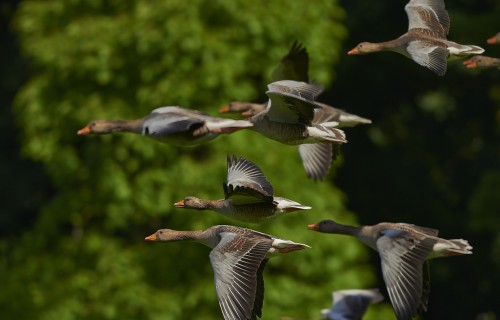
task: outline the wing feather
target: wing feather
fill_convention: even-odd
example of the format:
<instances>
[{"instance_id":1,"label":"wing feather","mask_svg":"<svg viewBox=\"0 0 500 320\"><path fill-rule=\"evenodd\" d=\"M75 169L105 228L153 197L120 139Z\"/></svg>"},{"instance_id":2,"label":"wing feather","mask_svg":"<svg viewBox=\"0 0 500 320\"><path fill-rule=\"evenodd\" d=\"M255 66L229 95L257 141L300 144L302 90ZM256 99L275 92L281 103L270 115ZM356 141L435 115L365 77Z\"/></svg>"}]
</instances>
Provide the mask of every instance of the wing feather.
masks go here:
<instances>
[{"instance_id":1,"label":"wing feather","mask_svg":"<svg viewBox=\"0 0 500 320\"><path fill-rule=\"evenodd\" d=\"M272 239L255 238L229 232L222 232L219 244L211 251L210 256L211 263L214 271L215 285L220 307L225 320L231 319L246 320L251 319L253 314L261 314L263 293L263 288L257 287L263 284L263 279L259 280L259 271L263 262L266 258L267 253L271 247ZM259 292L262 296L258 296Z\"/></svg>"},{"instance_id":2,"label":"wing feather","mask_svg":"<svg viewBox=\"0 0 500 320\"><path fill-rule=\"evenodd\" d=\"M377 241L376 245L382 261L382 271L384 280L395 312L398 319L411 319L417 312L423 292L423 265L437 240L434 238L422 237L422 239L416 239L409 237L407 232L399 230L389 230L382 236Z\"/></svg>"}]
</instances>

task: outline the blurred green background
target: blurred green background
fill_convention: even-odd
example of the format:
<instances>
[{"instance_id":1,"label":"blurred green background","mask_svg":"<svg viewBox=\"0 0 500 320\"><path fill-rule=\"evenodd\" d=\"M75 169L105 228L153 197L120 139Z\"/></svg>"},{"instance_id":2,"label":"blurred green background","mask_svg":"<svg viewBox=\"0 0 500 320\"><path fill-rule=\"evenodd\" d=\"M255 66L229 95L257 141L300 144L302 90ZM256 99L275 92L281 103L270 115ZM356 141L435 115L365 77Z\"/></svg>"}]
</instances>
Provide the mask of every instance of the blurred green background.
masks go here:
<instances>
[{"instance_id":1,"label":"blurred green background","mask_svg":"<svg viewBox=\"0 0 500 320\"><path fill-rule=\"evenodd\" d=\"M361 41L386 41L407 31L404 1L336 0L294 1L280 0L264 1L204 0L134 1L75 0L61 1L9 1L0 3L1 28L0 127L1 190L0 229L0 319L221 319L206 246L189 243L144 243L144 237L163 227L175 229L201 229L217 224L238 224L215 213L173 209L173 203L189 195L215 199L223 196L221 185L226 175L226 155L235 153L257 163L274 185L276 194L313 207L310 211L297 212L262 225L241 225L309 245L313 248L272 259L264 273L266 288L263 319L276 319L286 316L302 319L319 319L319 309L330 307L332 290L383 287L377 254L351 238L308 232L305 225L328 217L347 224L374 224L382 221L407 222L439 229L443 238L466 238L474 247L474 255L432 261L431 265L432 289L426 319L499 319L500 311L498 288L500 277L500 70L469 71L458 61L450 62L446 76L440 77L397 54L384 53L352 58L344 53ZM78 137L75 132L94 118L140 118L158 106L177 105L213 113L230 100L264 101L272 69L296 39L306 46L311 59L310 77L328 88L319 100L373 120L373 125L346 129L349 143L342 147L342 155L326 182L316 183L307 179L295 148L276 143L250 131L234 133L199 147L180 149L130 134ZM446 1L451 18L451 40L484 46L487 55L500 57L500 46L487 45L485 40L500 30L500 4L497 0L473 1ZM366 319L395 319L388 301L370 308Z\"/></svg>"}]
</instances>

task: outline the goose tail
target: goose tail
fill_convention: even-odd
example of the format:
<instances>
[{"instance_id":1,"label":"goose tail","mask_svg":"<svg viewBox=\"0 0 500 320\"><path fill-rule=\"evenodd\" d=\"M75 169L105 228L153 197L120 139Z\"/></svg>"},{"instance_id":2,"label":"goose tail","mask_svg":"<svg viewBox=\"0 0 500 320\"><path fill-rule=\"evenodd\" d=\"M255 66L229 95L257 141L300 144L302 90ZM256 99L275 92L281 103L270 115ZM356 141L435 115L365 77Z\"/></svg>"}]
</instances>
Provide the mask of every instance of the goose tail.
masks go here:
<instances>
[{"instance_id":1,"label":"goose tail","mask_svg":"<svg viewBox=\"0 0 500 320\"><path fill-rule=\"evenodd\" d=\"M452 256L468 254L472 254L473 247L469 244L467 240L461 239L454 239L448 240L440 239L434 247L434 251L438 253L437 256Z\"/></svg>"},{"instance_id":2,"label":"goose tail","mask_svg":"<svg viewBox=\"0 0 500 320\"><path fill-rule=\"evenodd\" d=\"M339 118L340 126L345 127L350 127L355 126L359 124L370 124L373 122L369 119L365 118L352 114L341 114Z\"/></svg>"}]
</instances>

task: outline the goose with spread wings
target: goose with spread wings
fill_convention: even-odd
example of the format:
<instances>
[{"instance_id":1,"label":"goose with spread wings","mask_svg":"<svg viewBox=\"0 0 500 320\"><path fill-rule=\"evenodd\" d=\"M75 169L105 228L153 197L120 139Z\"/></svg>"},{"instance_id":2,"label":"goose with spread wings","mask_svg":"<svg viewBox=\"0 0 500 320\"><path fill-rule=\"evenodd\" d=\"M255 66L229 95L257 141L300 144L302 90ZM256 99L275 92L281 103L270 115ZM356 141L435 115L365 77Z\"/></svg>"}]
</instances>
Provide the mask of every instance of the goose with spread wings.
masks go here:
<instances>
[{"instance_id":1,"label":"goose with spread wings","mask_svg":"<svg viewBox=\"0 0 500 320\"><path fill-rule=\"evenodd\" d=\"M343 225L330 220L324 220L316 224L308 225L308 229L324 233L343 234L353 236L365 244L378 252L381 259L382 273L389 296L398 320L410 320L420 311L426 311L430 287L428 264L427 260L433 258L468 254L472 254L472 248L466 240L460 239L449 240L438 237L438 230L404 223L392 223L384 222L371 226L353 226Z\"/></svg>"},{"instance_id":2,"label":"goose with spread wings","mask_svg":"<svg viewBox=\"0 0 500 320\"><path fill-rule=\"evenodd\" d=\"M261 134L270 139L289 145L299 145L299 152L305 169L308 176L316 180L324 179L330 167L334 148L338 148L342 144L347 142L344 132L336 127L339 122L333 121L314 123L315 109L321 108L316 101L316 97L324 90L318 85L289 80L282 80L268 85L269 90L265 93L269 96L269 101L265 110L248 119L254 125L248 128Z\"/></svg>"},{"instance_id":3,"label":"goose with spread wings","mask_svg":"<svg viewBox=\"0 0 500 320\"><path fill-rule=\"evenodd\" d=\"M447 60L469 56L483 53L484 49L475 45L462 45L446 39L450 29L450 19L443 0L411 0L405 7L409 22L408 31L397 39L378 43L363 42L359 44L353 49L348 52L349 55L359 55L382 51L393 51L404 55L441 76L445 74L447 69Z\"/></svg>"},{"instance_id":4,"label":"goose with spread wings","mask_svg":"<svg viewBox=\"0 0 500 320\"><path fill-rule=\"evenodd\" d=\"M210 255L210 260L214 273L215 288L222 313L225 320L253 320L262 317L264 290L263 270L269 258L277 255L305 249L310 246L282 239L249 229L227 225L217 225L204 230L186 231L179 231L168 229L161 229L144 239L148 241L170 241L193 240L212 248Z\"/></svg>"},{"instance_id":5,"label":"goose with spread wings","mask_svg":"<svg viewBox=\"0 0 500 320\"><path fill-rule=\"evenodd\" d=\"M242 157L238 160L236 156L228 156L227 161L227 180L223 185L225 195L224 199L212 200L206 200L191 196L187 197L180 201L174 204L175 207L202 210L212 210L234 219L247 222L258 223L281 216L282 215L293 211L310 209L312 207L304 206L297 202L281 197L275 197L273 187L260 168L250 161Z\"/></svg>"},{"instance_id":6,"label":"goose with spread wings","mask_svg":"<svg viewBox=\"0 0 500 320\"><path fill-rule=\"evenodd\" d=\"M139 119L131 120L97 120L91 121L87 126L77 131L78 135L99 134L104 134L118 132L129 132L143 135L158 141L177 146L190 146L212 140L222 133L230 133L253 125L248 121L213 117L208 114L199 111L187 109L176 106L168 106L158 108L152 111L150 115Z\"/></svg>"},{"instance_id":7,"label":"goose with spread wings","mask_svg":"<svg viewBox=\"0 0 500 320\"><path fill-rule=\"evenodd\" d=\"M304 167L308 176L316 180L323 180L326 176L329 170L332 160L336 158L340 152L339 147L340 143L335 142L333 143L299 144L299 153ZM308 68L309 70L309 57L306 48L296 42L295 41L289 53L282 59L273 72L272 79L275 83L286 80L309 83ZM326 104L315 101L313 109L313 118L306 121L314 126L335 128L350 127L360 124L370 124L371 120L355 115L333 107ZM235 101L230 103L219 110L220 113L235 112L240 112L245 116L255 116L255 120L263 116L258 113L265 112L271 100L265 103L258 103ZM290 144L282 138L276 140L285 143Z\"/></svg>"}]
</instances>

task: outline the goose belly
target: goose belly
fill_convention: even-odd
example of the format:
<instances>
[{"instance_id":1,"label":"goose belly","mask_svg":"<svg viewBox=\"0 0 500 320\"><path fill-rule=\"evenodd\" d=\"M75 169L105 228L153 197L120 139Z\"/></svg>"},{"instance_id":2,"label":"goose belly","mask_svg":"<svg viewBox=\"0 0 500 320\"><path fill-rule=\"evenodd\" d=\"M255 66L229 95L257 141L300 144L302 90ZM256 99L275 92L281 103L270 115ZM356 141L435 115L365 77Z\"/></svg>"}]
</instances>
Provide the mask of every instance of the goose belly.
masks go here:
<instances>
[{"instance_id":1,"label":"goose belly","mask_svg":"<svg viewBox=\"0 0 500 320\"><path fill-rule=\"evenodd\" d=\"M258 223L266 220L275 218L284 213L285 212L278 212L275 205L265 202L267 203L261 203L242 205L237 205L233 204L234 211L230 216L238 220L247 222Z\"/></svg>"},{"instance_id":2,"label":"goose belly","mask_svg":"<svg viewBox=\"0 0 500 320\"><path fill-rule=\"evenodd\" d=\"M255 124L251 129L256 131L268 138L285 144L292 145L297 145L303 142L303 140L307 138L307 131L305 126L301 124L297 124L277 122L265 121L261 121Z\"/></svg>"}]
</instances>

